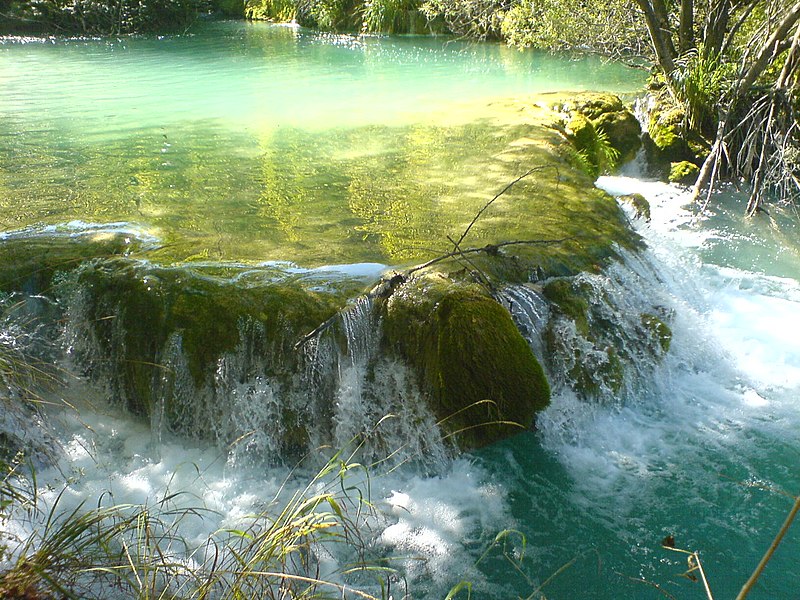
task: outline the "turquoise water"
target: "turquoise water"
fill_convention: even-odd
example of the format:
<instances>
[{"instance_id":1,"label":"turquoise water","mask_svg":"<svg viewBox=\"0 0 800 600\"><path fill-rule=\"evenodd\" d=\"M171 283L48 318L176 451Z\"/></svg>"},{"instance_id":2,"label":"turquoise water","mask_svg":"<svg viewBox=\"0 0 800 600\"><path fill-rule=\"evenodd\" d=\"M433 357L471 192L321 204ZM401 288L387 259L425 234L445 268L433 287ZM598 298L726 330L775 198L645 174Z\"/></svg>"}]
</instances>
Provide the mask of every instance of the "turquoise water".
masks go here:
<instances>
[{"instance_id":1,"label":"turquoise water","mask_svg":"<svg viewBox=\"0 0 800 600\"><path fill-rule=\"evenodd\" d=\"M578 60L443 39L333 36L265 24L213 23L186 37L97 40L5 40L0 48L0 221L5 229L80 222L120 222L170 242L168 258L295 261L302 265L401 260L367 224L351 182L379 179L419 197L450 178L462 158L494 149L486 130L467 127L460 115L484 114L486 103L499 98L553 91L595 89L635 92L643 74L591 58ZM534 597L538 586L548 599L665 598L653 583L677 598L704 598L701 586L681 577L687 558L659 547L663 537L673 534L679 547L699 552L717 600L734 597L778 529L792 502L784 495L800 492L797 394L800 389L800 269L793 224L780 228L743 220L734 197L722 198L710 215L696 219L683 189L630 178L604 178L600 184L615 193L642 192L653 204L653 222L639 227L650 248L641 259L632 256L592 282L636 307L658 304L673 315L673 344L663 363L623 395L589 403L560 388L536 431L453 461L431 477L411 470L375 475L370 487L380 518L369 524L372 548L405 568L411 598L440 598L462 579L473 581L476 598ZM98 412L64 416L62 445L67 459L39 479L56 490L70 477L64 505L112 492L117 502L150 502L169 491L186 490L216 514L201 523L188 518L182 535L199 546L216 529L229 526L281 486L283 470L239 474L218 451L166 435L154 453L150 429L106 406L76 383L74 403L93 399ZM789 600L800 597L797 530L791 531L750 598ZM419 190L389 181L413 170L416 140L441 141L431 172L442 172ZM435 124L443 120L459 123L458 135ZM487 552L494 536L513 529ZM349 167L347 184L336 174Z\"/></svg>"},{"instance_id":2,"label":"turquoise water","mask_svg":"<svg viewBox=\"0 0 800 600\"><path fill-rule=\"evenodd\" d=\"M183 37L70 40L5 39L0 45L0 221L7 230L37 223L52 225L72 220L132 222L168 243L167 259L290 260L305 266L366 261L395 264L411 257L398 246L407 238L427 240L447 227L425 208L431 197L447 193L463 197L467 189L489 199L498 190L497 180L475 181L486 170L469 166L506 148L500 126L481 125L489 102L548 91L602 89L634 92L643 80L643 73L593 59L578 60L442 38L363 38L314 33L290 27L230 22L209 24ZM403 209L385 198L405 197L415 210L391 218ZM371 193L376 183L392 193ZM507 140L520 137L510 130Z\"/></svg>"}]
</instances>

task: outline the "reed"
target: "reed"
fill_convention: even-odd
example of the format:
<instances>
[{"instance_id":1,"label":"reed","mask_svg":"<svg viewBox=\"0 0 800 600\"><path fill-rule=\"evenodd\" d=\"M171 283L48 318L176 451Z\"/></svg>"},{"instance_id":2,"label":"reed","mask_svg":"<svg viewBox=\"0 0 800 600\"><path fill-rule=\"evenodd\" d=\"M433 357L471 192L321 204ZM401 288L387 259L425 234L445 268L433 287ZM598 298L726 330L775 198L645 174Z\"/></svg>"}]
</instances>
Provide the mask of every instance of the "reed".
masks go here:
<instances>
[{"instance_id":1,"label":"reed","mask_svg":"<svg viewBox=\"0 0 800 600\"><path fill-rule=\"evenodd\" d=\"M350 484L353 472L365 473L364 467L339 451L301 488L282 501L289 482L262 512L249 516L241 528L218 530L202 545L193 548L178 532L181 521L189 517L203 518L208 511L202 507L176 507L174 501L179 494L169 495L154 505L115 504L108 494L92 508L83 503L73 508L64 508L66 486L47 509L36 492L35 472L22 476L20 464L8 467L0 485L0 521L27 519L29 535L0 539L0 549L7 560L0 574L0 597L15 600L130 598L138 600L171 599L315 598L324 597L378 599L347 581L366 573L378 581L377 589L389 590L388 579L396 570L371 563L359 528L372 509L362 484ZM339 571L324 572L322 558L336 552L334 546L341 546L355 560Z\"/></svg>"}]
</instances>

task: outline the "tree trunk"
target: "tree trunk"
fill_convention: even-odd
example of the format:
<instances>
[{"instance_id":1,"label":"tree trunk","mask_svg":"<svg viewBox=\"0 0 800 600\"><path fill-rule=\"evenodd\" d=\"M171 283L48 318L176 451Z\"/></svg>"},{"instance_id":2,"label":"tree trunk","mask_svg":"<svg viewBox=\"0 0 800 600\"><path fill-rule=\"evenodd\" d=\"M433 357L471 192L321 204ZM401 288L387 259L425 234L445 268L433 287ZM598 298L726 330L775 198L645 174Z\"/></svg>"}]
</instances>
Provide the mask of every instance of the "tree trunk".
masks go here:
<instances>
[{"instance_id":1,"label":"tree trunk","mask_svg":"<svg viewBox=\"0 0 800 600\"><path fill-rule=\"evenodd\" d=\"M671 75L675 70L675 63L676 53L668 25L666 8L662 0L635 0L644 13L645 21L653 46L659 68L663 71L669 80Z\"/></svg>"},{"instance_id":2,"label":"tree trunk","mask_svg":"<svg viewBox=\"0 0 800 600\"><path fill-rule=\"evenodd\" d=\"M681 0L681 6L679 36L680 51L683 55L690 50L695 48L694 25L694 0Z\"/></svg>"},{"instance_id":3,"label":"tree trunk","mask_svg":"<svg viewBox=\"0 0 800 600\"><path fill-rule=\"evenodd\" d=\"M705 58L710 58L720 54L725 39L730 17L731 0L710 0L709 5L709 11L704 28L703 38Z\"/></svg>"},{"instance_id":4,"label":"tree trunk","mask_svg":"<svg viewBox=\"0 0 800 600\"><path fill-rule=\"evenodd\" d=\"M800 1L797 1L789 10L780 23L776 26L768 40L762 46L756 58L744 75L737 84L736 91L736 97L740 98L748 92L757 79L776 57L775 55L792 28L800 19Z\"/></svg>"}]
</instances>

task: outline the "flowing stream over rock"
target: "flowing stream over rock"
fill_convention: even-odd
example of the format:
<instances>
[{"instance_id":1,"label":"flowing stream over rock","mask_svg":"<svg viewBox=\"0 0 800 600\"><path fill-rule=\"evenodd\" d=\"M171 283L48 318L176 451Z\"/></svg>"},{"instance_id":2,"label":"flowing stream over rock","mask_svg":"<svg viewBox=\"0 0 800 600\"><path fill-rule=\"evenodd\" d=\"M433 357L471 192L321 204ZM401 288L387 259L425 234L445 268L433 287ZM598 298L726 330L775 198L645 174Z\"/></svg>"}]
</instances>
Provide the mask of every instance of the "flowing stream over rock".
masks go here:
<instances>
[{"instance_id":1,"label":"flowing stream over rock","mask_svg":"<svg viewBox=\"0 0 800 600\"><path fill-rule=\"evenodd\" d=\"M372 465L368 481L356 474L352 485L368 493L375 509L361 524L370 550L403 570L392 597L441 598L460 581L471 581L476 598L530 597L540 587L546 598L660 598L654 583L678 598L703 597L699 585L682 578L686 557L660 548L661 539L672 534L679 547L699 552L716 598L732 598L760 558L792 504L782 493L799 494L800 266L796 221L781 218L745 221L734 191L715 196L707 214L696 215L683 188L621 176L600 178L599 185L614 195L640 192L651 202L652 222L636 224L648 247L639 253L620 250L620 259L599 274L580 274L595 325L614 324L605 334L629 367L585 398L572 390L577 350L597 372L613 372L615 363L569 321L550 311L538 285L509 286L497 294L546 369L554 391L551 406L538 417L537 428L490 447L453 457L406 366L380 353L380 326L370 298L358 294L331 327L306 341L289 376L275 365L276 351L265 351L265 331L241 321L236 344L214 363L213 374L199 383L182 336L173 332L160 348L149 419L134 416L114 374L128 338L111 323L113 353L92 338L86 295L74 288L58 328L26 329L29 317L53 310L48 300L35 294L8 315L1 335L49 347L67 385L52 394L73 408L46 408L47 422L29 425L14 411L4 411L3 431L19 433L40 450L36 467L42 500L68 511L87 500L193 508L179 524L187 548L199 548L216 532L234 528L295 484L284 482L301 456L330 444L297 478L301 481L338 449ZM316 35L292 29L222 24L204 52L193 53L188 39L101 41L6 41L2 58L4 116L2 189L6 237L113 231L144 245L167 239L170 258L263 259L265 271L324 288L330 270L342 271L344 281L372 282L394 256L390 240L362 226L363 257L356 237L306 238L308 224L262 199L258 181L282 182L262 156L320 151L339 168L335 152L382 155L393 134L380 126L431 102L441 109L455 97L491 87L491 96L580 87L556 76L576 69L578 81L600 65L515 54L494 46L469 47L427 39L378 40ZM792 529L751 597L789 600L798 596L797 532ZM670 338L654 346L633 343L650 321L644 315L669 321ZM194 79L199 68L211 78L203 91L177 85L167 104L158 92L174 77ZM315 185L293 190L309 199L315 186L337 186L333 176L282 163L283 172L304 173ZM334 115L371 128L366 134L332 133L324 127ZM297 52L315 57L322 72L298 85L293 78L303 67ZM23 537L42 523L21 517L2 524L6 534ZM245 287L255 276L249 266L227 265L224 279ZM264 57L252 53L260 48L285 94L265 95ZM322 575L335 572L352 558L346 555L320 558ZM299 127L328 131L314 148L305 149ZM52 60L54 84L25 74ZM99 164L124 162L112 182L101 181ZM282 243L296 252L297 265L273 262ZM74 91L66 82L91 73L94 90ZM555 331L565 350L548 357L546 332ZM426 74L412 91L394 71ZM542 60L546 82L531 76L531 59ZM166 104L185 106L185 124L167 113ZM454 152L484 138L467 131ZM114 186L121 192L107 202L91 203ZM337 262L346 246L354 264L328 267ZM409 145L433 131L417 129L404 140ZM169 69L151 69L164 55L175 61ZM348 189L350 206L360 206L355 182ZM155 281L167 273L136 264ZM289 405L296 420L288 423L278 409ZM131 52L135 60L120 64L113 57ZM197 262L198 282L212 278ZM321 67L334 54L339 70ZM335 87L344 72L350 87ZM599 77L592 86L616 87ZM281 98L262 111L265 98ZM370 169L352 182L369 181ZM263 42L274 36L280 51ZM321 108L321 95L336 100ZM264 142L254 153L252 137Z\"/></svg>"}]
</instances>

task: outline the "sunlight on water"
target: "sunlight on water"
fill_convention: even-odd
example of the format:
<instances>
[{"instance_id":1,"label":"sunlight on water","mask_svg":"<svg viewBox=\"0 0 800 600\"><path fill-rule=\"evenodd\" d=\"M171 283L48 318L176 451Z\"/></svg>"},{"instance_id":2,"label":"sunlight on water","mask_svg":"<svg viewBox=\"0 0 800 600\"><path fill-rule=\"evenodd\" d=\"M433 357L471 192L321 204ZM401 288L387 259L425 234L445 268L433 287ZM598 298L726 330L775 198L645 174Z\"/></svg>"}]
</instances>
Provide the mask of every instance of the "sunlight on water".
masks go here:
<instances>
[{"instance_id":1,"label":"sunlight on water","mask_svg":"<svg viewBox=\"0 0 800 600\"><path fill-rule=\"evenodd\" d=\"M208 23L186 37L4 41L0 45L0 226L8 230L40 222L50 225L77 219L89 222L128 221L147 228L167 245L163 260L285 260L308 266L361 262L398 263L421 254L408 248L446 230L463 228L440 209L432 208L431 198L469 197L477 205L519 173L503 174L479 165L502 152L521 133L514 127L505 132L477 119L491 117L490 100L548 91L593 89L636 90L644 74L591 58L579 60L443 38L389 38L337 36L262 23Z\"/></svg>"}]
</instances>

